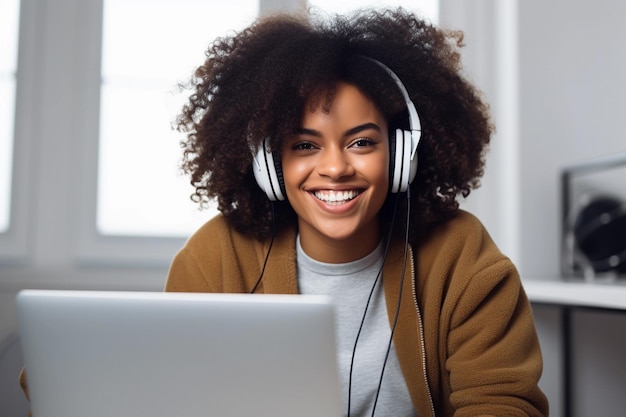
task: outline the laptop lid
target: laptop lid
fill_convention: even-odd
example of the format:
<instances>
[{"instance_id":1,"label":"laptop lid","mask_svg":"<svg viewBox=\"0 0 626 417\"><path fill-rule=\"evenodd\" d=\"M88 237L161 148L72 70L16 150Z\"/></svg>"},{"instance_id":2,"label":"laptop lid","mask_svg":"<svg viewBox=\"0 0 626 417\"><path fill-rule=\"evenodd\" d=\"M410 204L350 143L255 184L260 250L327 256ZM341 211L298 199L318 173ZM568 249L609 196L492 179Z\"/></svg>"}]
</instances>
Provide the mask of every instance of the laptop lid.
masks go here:
<instances>
[{"instance_id":1,"label":"laptop lid","mask_svg":"<svg viewBox=\"0 0 626 417\"><path fill-rule=\"evenodd\" d=\"M255 416L261 417L292 416L307 417L340 416L340 389L337 375L333 309L327 298L318 296L91 291L24 290L17 295L18 314L33 414L37 417L131 416L170 417L179 415L232 417Z\"/></svg>"}]
</instances>

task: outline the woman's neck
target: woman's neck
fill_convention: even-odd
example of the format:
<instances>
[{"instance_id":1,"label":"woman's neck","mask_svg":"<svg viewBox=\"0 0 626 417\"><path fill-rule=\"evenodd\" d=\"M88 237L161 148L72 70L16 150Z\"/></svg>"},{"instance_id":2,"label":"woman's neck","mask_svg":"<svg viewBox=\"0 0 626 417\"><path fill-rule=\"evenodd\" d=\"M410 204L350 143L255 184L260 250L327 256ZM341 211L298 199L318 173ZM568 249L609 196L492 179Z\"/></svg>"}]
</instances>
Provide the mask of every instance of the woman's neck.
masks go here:
<instances>
[{"instance_id":1,"label":"woman's neck","mask_svg":"<svg viewBox=\"0 0 626 417\"><path fill-rule=\"evenodd\" d=\"M299 228L300 240L302 248L308 256L318 261L328 263L347 263L364 257L373 251L379 243L381 238L381 232L377 221L369 227L362 228L359 232L344 239L334 239L319 233L314 229L301 225Z\"/></svg>"}]
</instances>

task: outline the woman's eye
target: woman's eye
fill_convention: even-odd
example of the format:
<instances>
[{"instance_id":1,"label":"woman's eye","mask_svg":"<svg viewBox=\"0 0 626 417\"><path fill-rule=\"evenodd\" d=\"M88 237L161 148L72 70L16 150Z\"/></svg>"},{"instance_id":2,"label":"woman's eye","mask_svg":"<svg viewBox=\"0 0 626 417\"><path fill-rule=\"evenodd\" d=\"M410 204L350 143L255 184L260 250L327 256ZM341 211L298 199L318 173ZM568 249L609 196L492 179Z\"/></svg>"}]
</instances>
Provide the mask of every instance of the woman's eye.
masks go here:
<instances>
[{"instance_id":1,"label":"woman's eye","mask_svg":"<svg viewBox=\"0 0 626 417\"><path fill-rule=\"evenodd\" d=\"M300 142L293 145L292 145L291 149L297 151L302 151L311 150L315 148L313 144L309 142Z\"/></svg>"},{"instance_id":2,"label":"woman's eye","mask_svg":"<svg viewBox=\"0 0 626 417\"><path fill-rule=\"evenodd\" d=\"M352 146L357 147L365 147L374 145L376 143L372 140L367 138L360 138L354 141L353 140Z\"/></svg>"}]
</instances>

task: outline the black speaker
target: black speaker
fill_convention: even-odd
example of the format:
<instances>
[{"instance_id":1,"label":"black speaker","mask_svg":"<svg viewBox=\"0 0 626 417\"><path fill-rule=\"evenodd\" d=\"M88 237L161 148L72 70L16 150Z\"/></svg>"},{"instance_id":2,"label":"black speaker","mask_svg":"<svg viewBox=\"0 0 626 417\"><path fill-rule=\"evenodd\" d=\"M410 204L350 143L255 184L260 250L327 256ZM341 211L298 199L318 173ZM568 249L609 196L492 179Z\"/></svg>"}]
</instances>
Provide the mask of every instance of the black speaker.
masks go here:
<instances>
[{"instance_id":1,"label":"black speaker","mask_svg":"<svg viewBox=\"0 0 626 417\"><path fill-rule=\"evenodd\" d=\"M593 279L601 277L622 278L626 277L626 180L626 154L620 154L565 168L561 175L562 199L562 272L565 277L583 277L587 279Z\"/></svg>"}]
</instances>

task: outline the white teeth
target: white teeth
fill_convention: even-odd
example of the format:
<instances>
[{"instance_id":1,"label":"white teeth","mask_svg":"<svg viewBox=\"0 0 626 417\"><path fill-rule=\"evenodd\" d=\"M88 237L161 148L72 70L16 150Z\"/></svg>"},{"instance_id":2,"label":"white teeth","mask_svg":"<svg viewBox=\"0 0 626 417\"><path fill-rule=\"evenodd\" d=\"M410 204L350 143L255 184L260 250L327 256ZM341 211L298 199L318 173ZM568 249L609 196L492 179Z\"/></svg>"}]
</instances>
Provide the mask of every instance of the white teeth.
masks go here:
<instances>
[{"instance_id":1,"label":"white teeth","mask_svg":"<svg viewBox=\"0 0 626 417\"><path fill-rule=\"evenodd\" d=\"M314 193L315 197L321 200L331 204L340 204L346 202L355 198L359 193L358 191L354 190L347 191L317 191Z\"/></svg>"}]
</instances>

